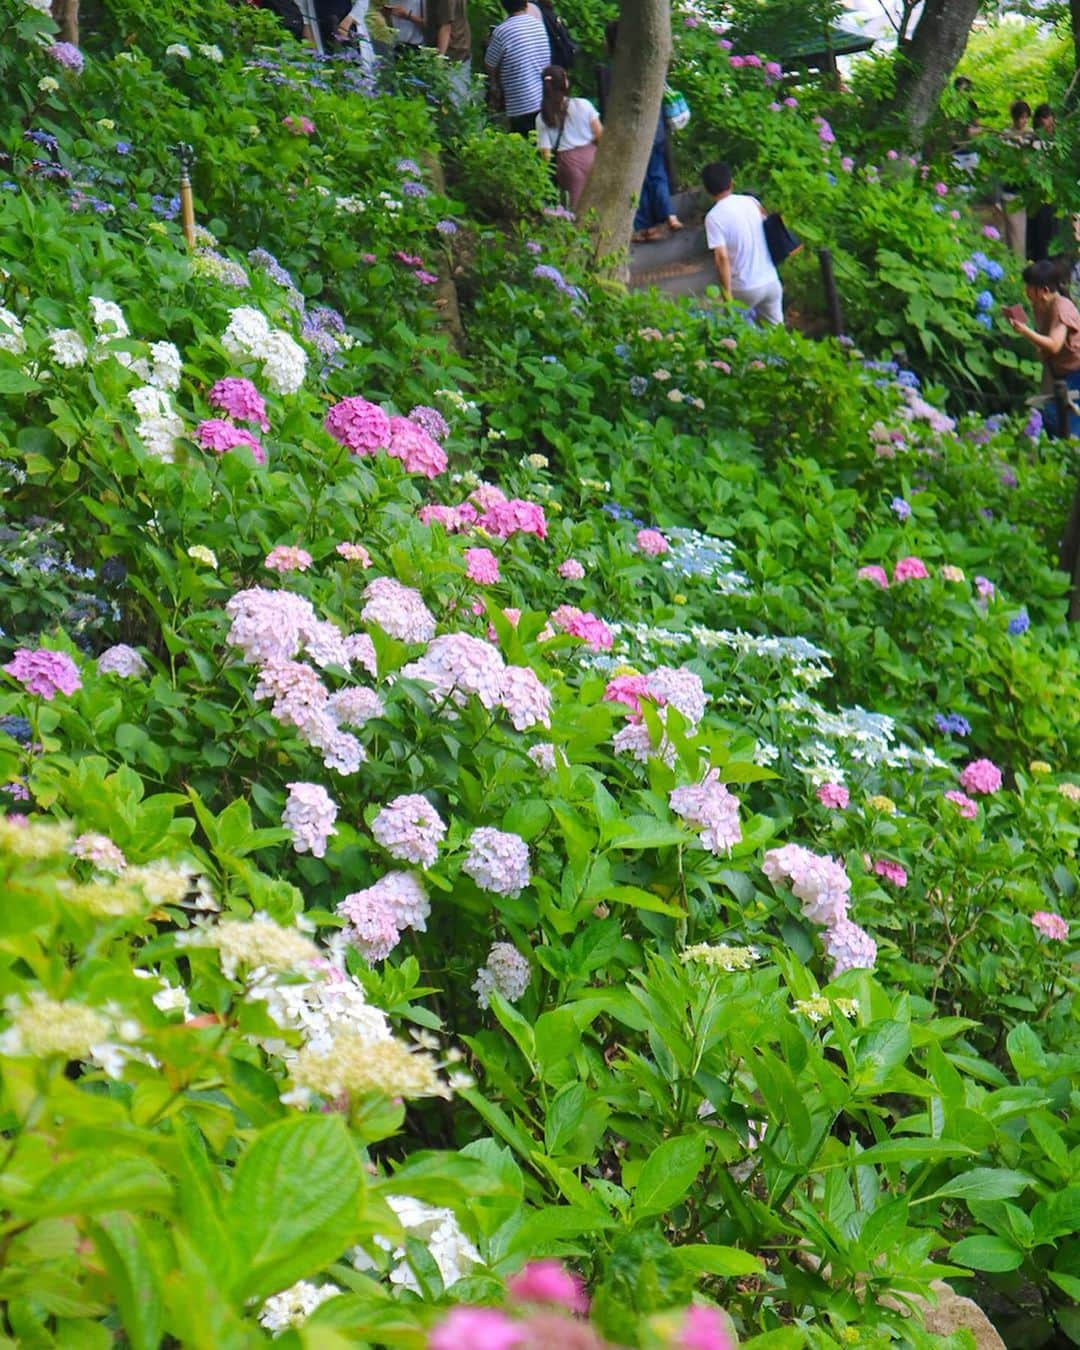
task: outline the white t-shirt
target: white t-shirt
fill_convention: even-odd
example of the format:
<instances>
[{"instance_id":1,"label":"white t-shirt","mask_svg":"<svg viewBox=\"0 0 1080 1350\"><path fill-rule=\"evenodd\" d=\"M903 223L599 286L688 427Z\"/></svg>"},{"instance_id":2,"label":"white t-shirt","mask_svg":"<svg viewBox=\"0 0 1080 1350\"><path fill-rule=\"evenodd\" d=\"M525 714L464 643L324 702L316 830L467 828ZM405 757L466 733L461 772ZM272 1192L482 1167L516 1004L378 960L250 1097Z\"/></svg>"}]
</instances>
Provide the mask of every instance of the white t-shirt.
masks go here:
<instances>
[{"instance_id":1,"label":"white t-shirt","mask_svg":"<svg viewBox=\"0 0 1080 1350\"><path fill-rule=\"evenodd\" d=\"M709 249L723 246L729 258L733 291L754 291L778 281L779 277L767 248L760 206L755 198L742 194L732 194L716 202L705 218L706 238Z\"/></svg>"},{"instance_id":2,"label":"white t-shirt","mask_svg":"<svg viewBox=\"0 0 1080 1350\"><path fill-rule=\"evenodd\" d=\"M424 42L424 29L413 23L411 19L406 19L396 16L390 16L390 23L399 41L409 45L419 46ZM422 6L423 0L390 0L395 6L399 6L417 18L422 18Z\"/></svg>"},{"instance_id":3,"label":"white t-shirt","mask_svg":"<svg viewBox=\"0 0 1080 1350\"><path fill-rule=\"evenodd\" d=\"M550 128L539 113L536 119L537 141L540 149L553 150L557 140L559 150L571 150L592 143L594 138L592 123L598 120L598 115L590 100L575 97L568 100L567 111L560 140L558 125Z\"/></svg>"}]
</instances>

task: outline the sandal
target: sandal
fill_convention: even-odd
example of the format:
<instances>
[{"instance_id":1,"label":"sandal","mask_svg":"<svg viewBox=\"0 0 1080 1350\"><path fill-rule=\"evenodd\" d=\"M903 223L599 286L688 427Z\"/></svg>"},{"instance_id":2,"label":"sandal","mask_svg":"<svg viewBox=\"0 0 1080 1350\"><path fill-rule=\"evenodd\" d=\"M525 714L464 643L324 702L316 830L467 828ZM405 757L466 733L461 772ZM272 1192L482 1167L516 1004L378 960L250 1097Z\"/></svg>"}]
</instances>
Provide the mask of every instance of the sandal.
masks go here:
<instances>
[{"instance_id":1,"label":"sandal","mask_svg":"<svg viewBox=\"0 0 1080 1350\"><path fill-rule=\"evenodd\" d=\"M668 217L667 224L668 230L673 233L683 230L685 226L676 216Z\"/></svg>"},{"instance_id":2,"label":"sandal","mask_svg":"<svg viewBox=\"0 0 1080 1350\"><path fill-rule=\"evenodd\" d=\"M656 227L649 227L651 228L635 232L630 239L634 243L656 242L660 237Z\"/></svg>"}]
</instances>

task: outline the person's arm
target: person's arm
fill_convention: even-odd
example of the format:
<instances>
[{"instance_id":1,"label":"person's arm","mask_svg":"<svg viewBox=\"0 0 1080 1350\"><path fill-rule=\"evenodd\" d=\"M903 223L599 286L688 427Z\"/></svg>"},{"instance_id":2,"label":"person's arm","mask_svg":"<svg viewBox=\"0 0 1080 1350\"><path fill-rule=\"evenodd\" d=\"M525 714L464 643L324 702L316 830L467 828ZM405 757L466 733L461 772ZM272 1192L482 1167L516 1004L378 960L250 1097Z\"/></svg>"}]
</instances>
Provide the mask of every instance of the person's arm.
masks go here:
<instances>
[{"instance_id":1,"label":"person's arm","mask_svg":"<svg viewBox=\"0 0 1080 1350\"><path fill-rule=\"evenodd\" d=\"M1049 356L1057 355L1063 348L1067 340L1067 329L1065 323L1058 323L1053 326L1048 334L1042 334L1033 329L1025 322L1010 318L1010 322L1016 332L1023 336L1033 344L1039 351Z\"/></svg>"},{"instance_id":2,"label":"person's arm","mask_svg":"<svg viewBox=\"0 0 1080 1350\"><path fill-rule=\"evenodd\" d=\"M721 244L714 247L713 254L720 284L724 297L728 300L732 300L731 283L731 271L730 258L725 246Z\"/></svg>"},{"instance_id":3,"label":"person's arm","mask_svg":"<svg viewBox=\"0 0 1080 1350\"><path fill-rule=\"evenodd\" d=\"M593 142L598 143L603 135L603 128L599 117L594 117L591 121L591 127Z\"/></svg>"}]
</instances>

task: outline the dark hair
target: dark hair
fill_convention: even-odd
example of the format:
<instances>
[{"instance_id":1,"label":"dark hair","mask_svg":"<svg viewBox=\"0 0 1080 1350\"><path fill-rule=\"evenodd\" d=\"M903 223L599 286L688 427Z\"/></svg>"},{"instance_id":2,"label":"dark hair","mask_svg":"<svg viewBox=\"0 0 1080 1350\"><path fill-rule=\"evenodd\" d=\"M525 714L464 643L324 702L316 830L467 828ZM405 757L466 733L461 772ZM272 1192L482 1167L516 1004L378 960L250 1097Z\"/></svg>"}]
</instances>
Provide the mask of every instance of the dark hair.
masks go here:
<instances>
[{"instance_id":1,"label":"dark hair","mask_svg":"<svg viewBox=\"0 0 1080 1350\"><path fill-rule=\"evenodd\" d=\"M711 195L716 196L726 192L732 187L732 170L726 162L715 162L707 165L702 172L702 182L707 192Z\"/></svg>"},{"instance_id":2,"label":"dark hair","mask_svg":"<svg viewBox=\"0 0 1080 1350\"><path fill-rule=\"evenodd\" d=\"M1033 114L1033 118L1036 123L1043 121L1054 116L1053 107L1047 103L1042 103L1036 107Z\"/></svg>"},{"instance_id":3,"label":"dark hair","mask_svg":"<svg viewBox=\"0 0 1080 1350\"><path fill-rule=\"evenodd\" d=\"M1023 271L1022 278L1024 284L1040 290L1045 289L1058 291L1061 279L1061 269L1058 263L1047 259L1030 263Z\"/></svg>"},{"instance_id":4,"label":"dark hair","mask_svg":"<svg viewBox=\"0 0 1080 1350\"><path fill-rule=\"evenodd\" d=\"M1017 99L1010 105L1009 114L1014 124L1023 117L1031 118L1031 107L1027 102L1021 99Z\"/></svg>"},{"instance_id":5,"label":"dark hair","mask_svg":"<svg viewBox=\"0 0 1080 1350\"><path fill-rule=\"evenodd\" d=\"M507 14L511 16L527 8L528 0L502 0L503 7Z\"/></svg>"},{"instance_id":6,"label":"dark hair","mask_svg":"<svg viewBox=\"0 0 1080 1350\"><path fill-rule=\"evenodd\" d=\"M564 126L568 106L569 76L565 69L557 65L547 65L542 72L543 88L542 103L540 112L544 123L551 128Z\"/></svg>"}]
</instances>

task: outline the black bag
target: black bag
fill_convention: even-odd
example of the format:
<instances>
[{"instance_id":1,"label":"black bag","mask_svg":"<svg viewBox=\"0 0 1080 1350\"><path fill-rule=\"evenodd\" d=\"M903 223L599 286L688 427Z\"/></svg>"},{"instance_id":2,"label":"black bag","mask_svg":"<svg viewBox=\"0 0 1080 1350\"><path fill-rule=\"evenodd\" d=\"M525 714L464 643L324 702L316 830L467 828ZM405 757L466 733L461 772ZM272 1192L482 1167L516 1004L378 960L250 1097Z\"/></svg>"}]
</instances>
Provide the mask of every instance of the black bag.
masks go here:
<instances>
[{"instance_id":1,"label":"black bag","mask_svg":"<svg viewBox=\"0 0 1080 1350\"><path fill-rule=\"evenodd\" d=\"M574 42L564 21L557 16L550 4L541 1L538 5L549 40L551 63L569 71L575 63L579 50L578 44Z\"/></svg>"},{"instance_id":2,"label":"black bag","mask_svg":"<svg viewBox=\"0 0 1080 1350\"><path fill-rule=\"evenodd\" d=\"M780 213L773 213L765 217L763 225L767 247L771 258L775 266L779 266L789 257L801 250L803 245L786 226Z\"/></svg>"}]
</instances>

